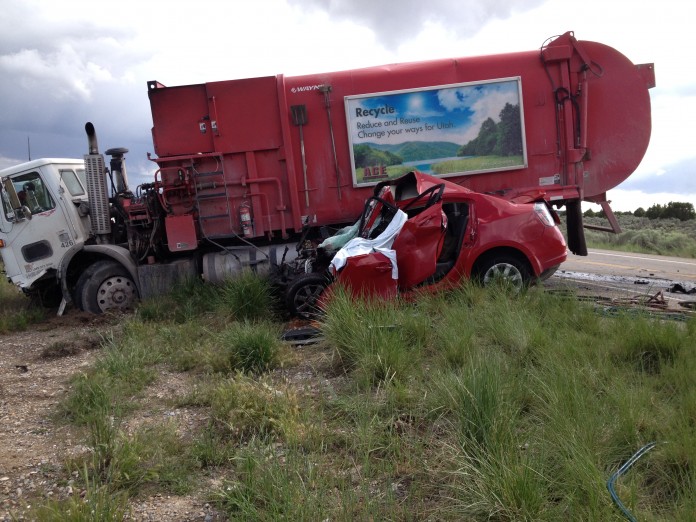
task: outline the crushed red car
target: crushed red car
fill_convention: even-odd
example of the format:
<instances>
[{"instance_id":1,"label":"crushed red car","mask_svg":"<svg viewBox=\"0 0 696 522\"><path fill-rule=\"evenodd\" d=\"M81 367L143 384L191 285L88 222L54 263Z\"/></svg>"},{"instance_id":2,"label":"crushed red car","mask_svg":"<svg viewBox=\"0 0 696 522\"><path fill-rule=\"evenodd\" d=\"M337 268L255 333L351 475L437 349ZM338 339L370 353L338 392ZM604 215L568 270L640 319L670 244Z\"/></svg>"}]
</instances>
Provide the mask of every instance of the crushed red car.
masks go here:
<instances>
[{"instance_id":1,"label":"crushed red car","mask_svg":"<svg viewBox=\"0 0 696 522\"><path fill-rule=\"evenodd\" d=\"M495 195L478 193L442 179L414 171L398 179L382 182L375 187L374 195L367 200L359 221L320 243L317 248L303 250L296 262L306 272L293 279L286 289L286 303L291 313L308 318L316 312L318 299L332 282L342 282L354 295L377 296L387 298L422 288L434 291L454 286L464 278L475 279L485 285L496 279L503 279L517 289L551 276L567 256L566 242L558 227L558 217L540 195L536 201L516 203Z\"/></svg>"}]
</instances>

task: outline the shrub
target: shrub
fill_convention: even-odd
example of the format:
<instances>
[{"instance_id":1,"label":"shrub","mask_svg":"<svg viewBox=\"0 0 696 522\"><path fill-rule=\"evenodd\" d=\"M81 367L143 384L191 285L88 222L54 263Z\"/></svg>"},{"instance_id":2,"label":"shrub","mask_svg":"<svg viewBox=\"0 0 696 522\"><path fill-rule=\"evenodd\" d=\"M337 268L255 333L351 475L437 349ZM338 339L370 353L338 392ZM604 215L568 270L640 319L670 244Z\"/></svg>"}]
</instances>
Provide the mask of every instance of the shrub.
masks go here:
<instances>
[{"instance_id":1,"label":"shrub","mask_svg":"<svg viewBox=\"0 0 696 522\"><path fill-rule=\"evenodd\" d=\"M340 362L345 370L354 372L357 380L362 387L397 382L405 383L417 370L424 348L427 344L428 328L424 328L425 322L412 319L413 311L396 301L384 302L373 300L354 299L346 292L339 288L332 295L332 299L328 304L322 327L327 340L334 346Z\"/></svg>"},{"instance_id":2,"label":"shrub","mask_svg":"<svg viewBox=\"0 0 696 522\"><path fill-rule=\"evenodd\" d=\"M213 388L210 395L210 402L214 424L224 432L232 435L238 440L248 440L255 437L282 437L293 430L298 421L299 407L296 395L289 389L275 388L263 381L257 381L240 374L222 382Z\"/></svg>"},{"instance_id":3,"label":"shrub","mask_svg":"<svg viewBox=\"0 0 696 522\"><path fill-rule=\"evenodd\" d=\"M280 346L278 327L270 323L251 323L246 321L242 323L232 323L220 334L220 342L224 349L222 354L223 358L222 364L229 370L256 373L264 372L274 367L277 363Z\"/></svg>"},{"instance_id":4,"label":"shrub","mask_svg":"<svg viewBox=\"0 0 696 522\"><path fill-rule=\"evenodd\" d=\"M622 335L618 340L614 354L621 359L633 365L635 369L649 373L658 373L664 365L672 363L685 345L686 341L684 333L673 323L666 323L641 317L624 317L620 322Z\"/></svg>"},{"instance_id":5,"label":"shrub","mask_svg":"<svg viewBox=\"0 0 696 522\"><path fill-rule=\"evenodd\" d=\"M270 284L267 279L262 278L250 270L246 270L236 277L225 282L221 288L219 298L219 305L222 310L230 313L236 320L263 320L272 316L274 303Z\"/></svg>"}]
</instances>

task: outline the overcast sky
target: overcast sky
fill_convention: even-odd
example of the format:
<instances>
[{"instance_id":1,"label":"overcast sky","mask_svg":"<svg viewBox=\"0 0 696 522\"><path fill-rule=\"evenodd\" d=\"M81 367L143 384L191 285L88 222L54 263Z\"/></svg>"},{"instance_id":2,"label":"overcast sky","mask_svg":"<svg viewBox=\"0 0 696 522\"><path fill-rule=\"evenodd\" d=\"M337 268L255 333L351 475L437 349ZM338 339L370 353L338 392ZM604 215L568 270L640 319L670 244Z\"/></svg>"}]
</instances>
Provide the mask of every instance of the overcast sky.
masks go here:
<instances>
[{"instance_id":1,"label":"overcast sky","mask_svg":"<svg viewBox=\"0 0 696 522\"><path fill-rule=\"evenodd\" d=\"M145 83L154 79L168 86L277 74L297 75L398 62L538 49L547 38L573 29L578 39L598 41L616 48L635 63L655 63L657 87L651 90L653 129L650 147L637 172L609 195L615 210L628 210L671 201L690 201L696 205L696 149L693 128L696 121L696 69L690 36L696 9L694 0L664 0L659 3L630 0L458 0L186 0L3 0L0 20L0 169L27 160L30 142L31 157L81 157L87 150L83 123L91 120L96 126L101 150L121 146L129 148L128 163L130 176L142 183L154 170L145 153L153 151L150 133L152 122Z\"/></svg>"}]
</instances>

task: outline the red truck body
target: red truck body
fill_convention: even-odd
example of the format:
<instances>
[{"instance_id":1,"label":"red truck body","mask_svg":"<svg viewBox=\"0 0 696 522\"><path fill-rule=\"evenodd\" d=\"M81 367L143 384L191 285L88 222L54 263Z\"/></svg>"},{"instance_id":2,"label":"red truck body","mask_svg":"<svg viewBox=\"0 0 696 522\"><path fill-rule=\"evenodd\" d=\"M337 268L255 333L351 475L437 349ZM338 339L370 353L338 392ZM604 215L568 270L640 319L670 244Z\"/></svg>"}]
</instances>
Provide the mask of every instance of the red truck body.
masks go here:
<instances>
[{"instance_id":1,"label":"red truck body","mask_svg":"<svg viewBox=\"0 0 696 522\"><path fill-rule=\"evenodd\" d=\"M517 162L507 167L447 173L448 180L479 192L494 192L512 199L542 194L547 201L579 207L579 201L605 202L607 191L622 182L637 168L649 144L651 125L649 89L655 84L652 64L636 65L612 48L596 42L578 41L568 32L536 51L402 64L294 77L275 76L172 87L149 82L149 94L154 125L152 132L158 167L158 189L169 214L166 233L171 251L196 249L196 239L244 236L248 238L283 238L300 231L305 223L320 225L344 223L354 220L374 184L390 174L384 165L357 165L350 146L358 144L361 126L372 133L371 146L383 138L380 127L395 117L392 129L424 128L424 122L436 123L425 113L389 112L392 99L424 93L458 95L466 87L475 89L499 82L517 87L523 151ZM382 106L358 119L353 112L362 100L383 102ZM429 144L426 131L417 138L420 145ZM570 248L582 252L582 246L576 247L571 233ZM449 122L441 117L436 124L445 127ZM475 111L474 102L463 109Z\"/></svg>"},{"instance_id":2,"label":"red truck body","mask_svg":"<svg viewBox=\"0 0 696 522\"><path fill-rule=\"evenodd\" d=\"M94 125L86 123L89 151L82 160L38 159L0 172L0 249L8 278L25 291L38 296L46 303L61 302L61 314L68 302L93 313L132 306L135 300L163 294L181 279L198 278L217 283L247 269L269 274L284 293L291 312L311 302L327 283L322 277L346 234L376 190L390 186L397 201L406 180L415 178L434 186L449 186L443 197L440 233L434 235L413 211L406 228L430 240L450 233L444 259L428 248L394 248L402 252L397 286L401 291L434 280L435 286L464 277L488 278L500 272L517 281L548 277L566 257L566 243L555 224L548 204L566 207L569 251L586 255L580 202L600 202L611 219L606 193L635 171L648 147L651 125L649 89L655 84L653 65L635 65L617 51L600 43L580 41L567 32L535 51L402 64L294 77L276 76L170 87L148 82L157 170L153 181L131 190L126 179L125 148L108 148L109 167L99 149ZM425 278L421 259L427 257L430 275Z\"/></svg>"}]
</instances>

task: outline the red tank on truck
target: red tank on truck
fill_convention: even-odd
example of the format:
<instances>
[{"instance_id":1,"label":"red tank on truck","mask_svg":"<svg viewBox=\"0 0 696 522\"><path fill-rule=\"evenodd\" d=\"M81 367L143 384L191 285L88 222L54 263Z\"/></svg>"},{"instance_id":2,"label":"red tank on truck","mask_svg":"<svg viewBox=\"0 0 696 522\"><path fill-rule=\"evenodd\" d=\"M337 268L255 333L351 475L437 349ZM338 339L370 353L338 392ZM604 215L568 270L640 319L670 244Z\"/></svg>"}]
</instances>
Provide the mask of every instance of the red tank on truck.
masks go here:
<instances>
[{"instance_id":1,"label":"red tank on truck","mask_svg":"<svg viewBox=\"0 0 696 522\"><path fill-rule=\"evenodd\" d=\"M333 258L351 239L375 240L399 209L409 221L422 211L436 215L438 240L428 246L428 269L409 279L410 286L475 277L486 280L494 271L528 283L550 275L566 257L566 245L558 229L554 208L564 208L567 218L567 249L575 255L586 255L580 202L601 203L613 229L618 230L606 194L634 172L648 147L651 130L650 88L656 85L653 64L634 64L620 52L602 43L578 40L568 31L533 51L398 64L292 77L283 75L167 87L154 80L146 84L153 119L154 179L133 189L128 184L125 148L111 148L100 154L94 125L86 123L88 153L81 159L40 159L0 171L3 211L0 216L0 251L8 280L62 312L68 304L93 313L132 306L135 300L164 293L180 280L193 277L216 283L249 269L271 276L293 312L297 312L323 288ZM370 219L379 205L385 227L359 225L360 218ZM423 223L415 226L416 244L426 235ZM523 214L537 217L515 221L507 218ZM404 255L397 265L419 262Z\"/></svg>"}]
</instances>

